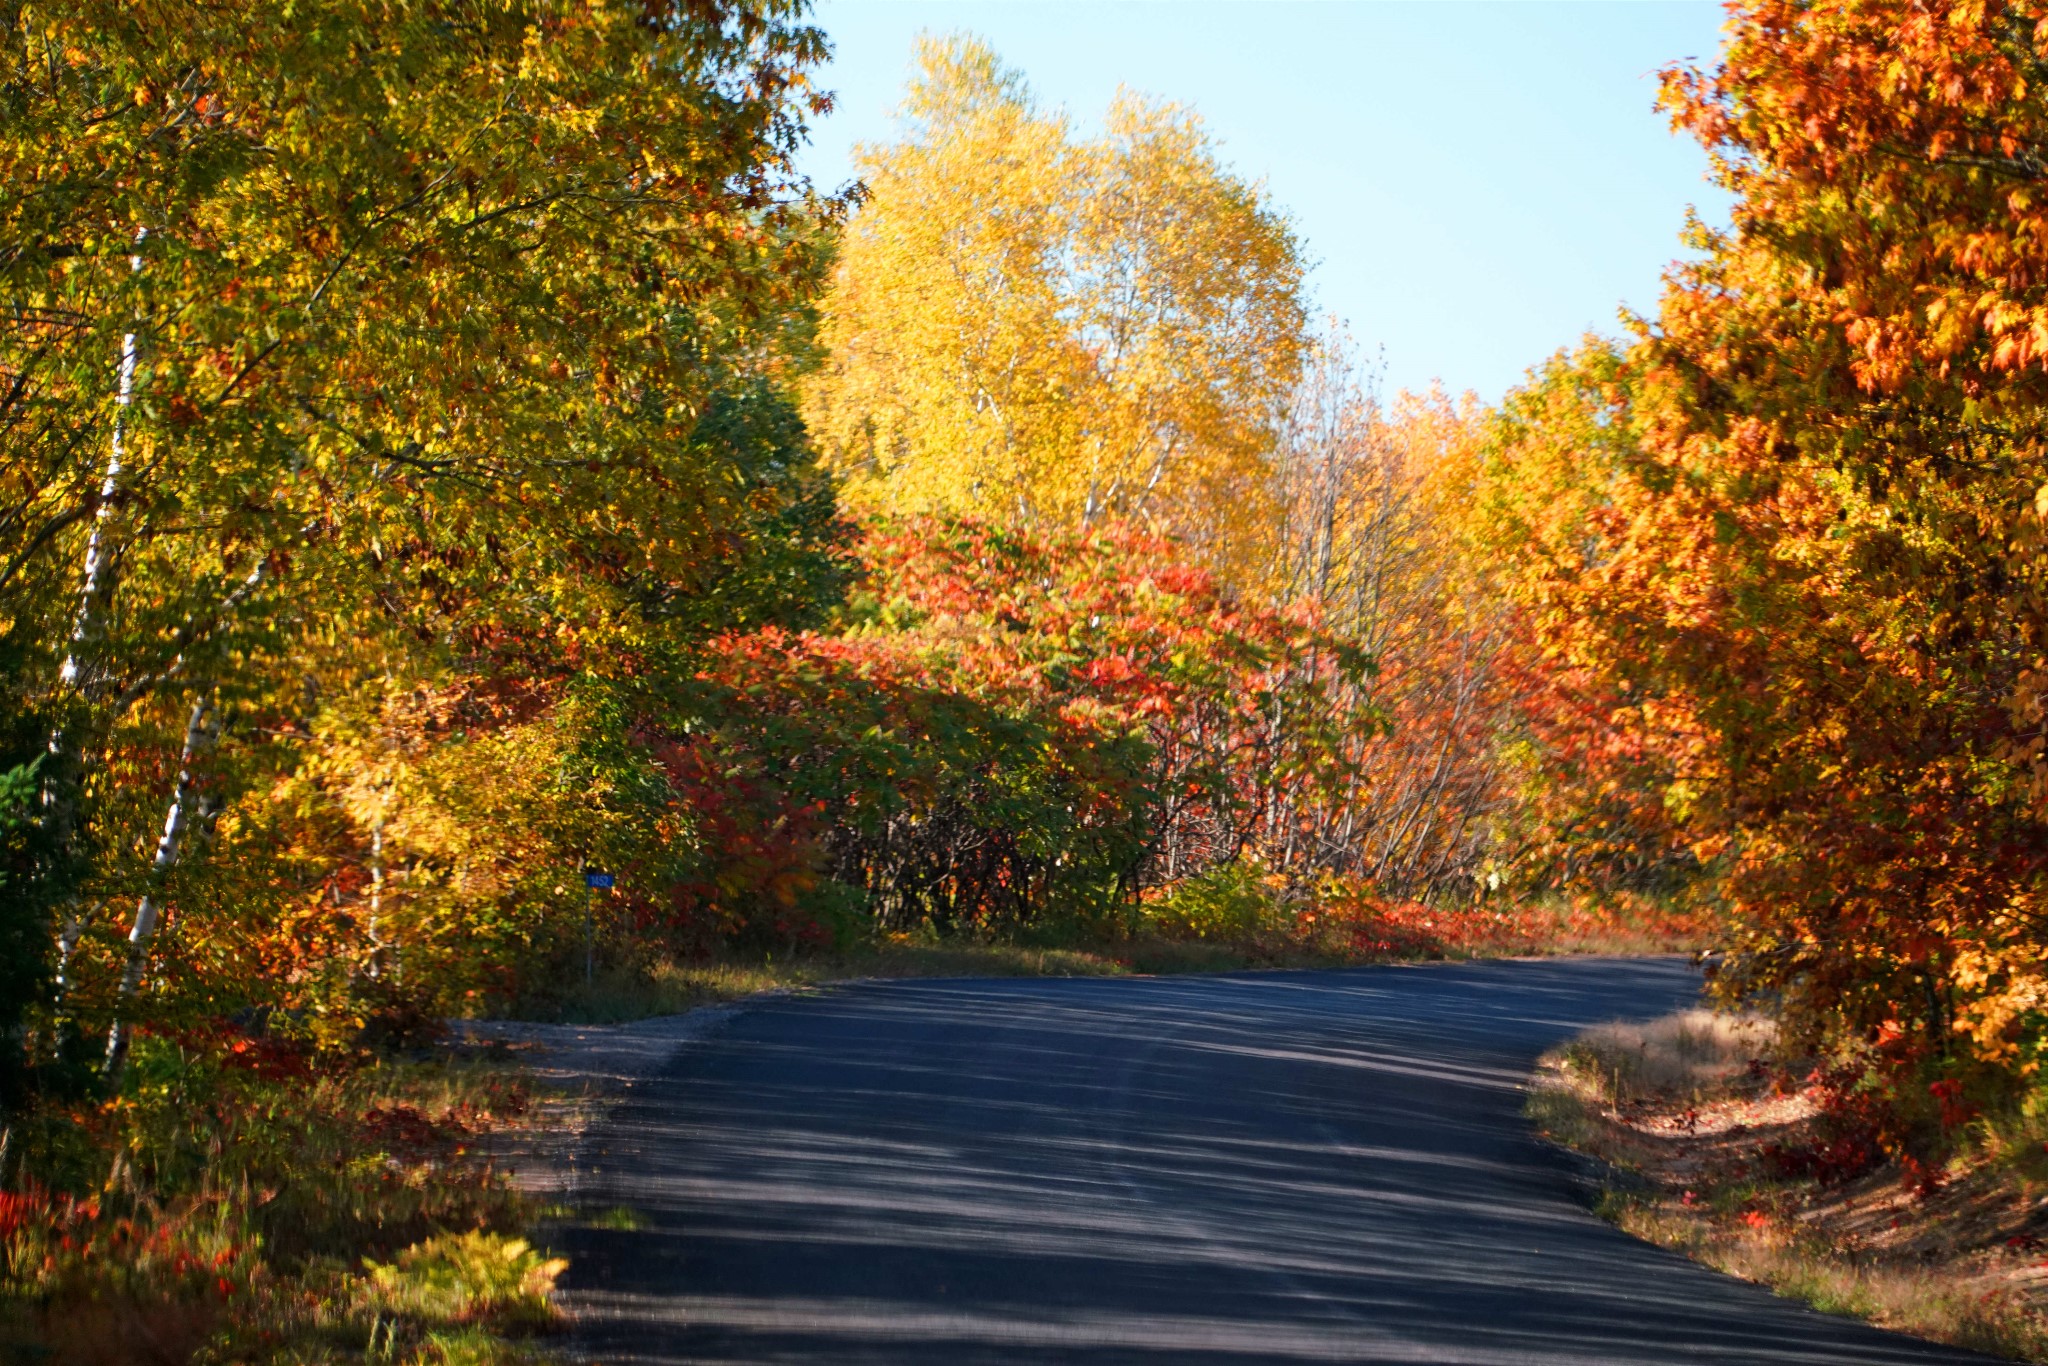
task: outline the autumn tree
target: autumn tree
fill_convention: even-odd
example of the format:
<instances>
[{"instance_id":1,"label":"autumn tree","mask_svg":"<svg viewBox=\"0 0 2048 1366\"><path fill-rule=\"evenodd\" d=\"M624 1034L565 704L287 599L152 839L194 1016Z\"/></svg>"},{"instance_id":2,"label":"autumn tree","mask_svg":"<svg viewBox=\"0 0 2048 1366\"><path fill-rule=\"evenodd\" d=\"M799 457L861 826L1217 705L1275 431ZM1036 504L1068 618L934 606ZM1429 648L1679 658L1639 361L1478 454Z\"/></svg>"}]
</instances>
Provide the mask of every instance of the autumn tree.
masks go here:
<instances>
[{"instance_id":1,"label":"autumn tree","mask_svg":"<svg viewBox=\"0 0 2048 1366\"><path fill-rule=\"evenodd\" d=\"M1129 517L1181 536L1215 563L1248 569L1272 508L1267 477L1277 412L1298 371L1305 344L1300 245L1260 188L1229 173L1191 111L1122 93L1108 111L1100 137L1077 137L1066 115L1039 108L1022 79L982 43L959 38L922 40L919 70L901 107L902 139L861 149L858 162L869 196L844 238L823 313L824 368L807 388L806 415L856 502L904 510L968 512L1063 529Z\"/></svg>"},{"instance_id":2,"label":"autumn tree","mask_svg":"<svg viewBox=\"0 0 2048 1366\"><path fill-rule=\"evenodd\" d=\"M5 33L10 116L0 142L0 274L8 320L0 339L0 609L11 709L36 718L42 743L8 781L33 784L37 839L19 843L43 886L84 861L93 885L69 897L55 937L72 1007L104 1019L134 987L182 853L231 799L237 753L249 781L276 767L260 739L316 733L320 708L365 686L484 677L498 690L568 673L673 627L704 630L708 593L780 573L747 551L804 502L801 466L746 436L736 460L730 414L776 378L779 330L816 284L821 220L830 216L789 168L824 42L791 4L438 4L219 7L80 1L11 10Z\"/></svg>"},{"instance_id":3,"label":"autumn tree","mask_svg":"<svg viewBox=\"0 0 2048 1366\"><path fill-rule=\"evenodd\" d=\"M1688 788L1678 781L1672 717L1664 696L1616 667L1623 656L1606 632L1634 634L1634 627L1598 617L1590 608L1588 586L1616 557L1615 488L1630 476L1637 445L1625 397L1623 357L1611 342L1589 337L1574 351L1561 353L1536 369L1483 423L1473 484L1460 539L1507 611L1503 664L1514 673L1515 790L1509 823L1517 883L1597 896L1634 892L1670 897L1702 886L1702 868L1684 822Z\"/></svg>"},{"instance_id":4,"label":"autumn tree","mask_svg":"<svg viewBox=\"0 0 2048 1366\"><path fill-rule=\"evenodd\" d=\"M1502 819L1514 800L1508 755L1516 739L1516 679L1503 654L1512 634L1510 606L1482 570L1490 558L1468 527L1485 427L1478 402L1433 392L1382 398L1376 370L1334 321L1320 337L1286 410L1273 466L1277 520L1268 532L1270 591L1285 600L1314 603L1324 623L1376 662L1360 686L1360 702L1386 718L1385 726L1355 725L1346 738L1356 757L1355 776L1341 802L1293 812L1275 823L1270 843L1283 860L1309 869L1340 871L1388 894L1470 896L1500 882Z\"/></svg>"},{"instance_id":5,"label":"autumn tree","mask_svg":"<svg viewBox=\"0 0 2048 1366\"><path fill-rule=\"evenodd\" d=\"M1985 1077L2022 1075L2048 1038L2039 787L2043 564L2040 510L2043 391L2039 149L2048 144L2040 9L2027 4L1770 3L1737 4L1720 66L1670 75L1665 95L1676 120L1702 137L1739 200L1729 232L1693 231L1703 259L1673 268L1659 309L1624 355L1561 361L1524 394L1500 449L1500 487L1550 490L1550 502L1524 499L1511 552L1547 649L1586 679L1628 741L1617 758L1659 778L1661 814L1720 879L1737 920L1723 985L1785 1002L1794 1031L1829 1046L1869 1051L1894 1081L1946 1068Z\"/></svg>"}]
</instances>

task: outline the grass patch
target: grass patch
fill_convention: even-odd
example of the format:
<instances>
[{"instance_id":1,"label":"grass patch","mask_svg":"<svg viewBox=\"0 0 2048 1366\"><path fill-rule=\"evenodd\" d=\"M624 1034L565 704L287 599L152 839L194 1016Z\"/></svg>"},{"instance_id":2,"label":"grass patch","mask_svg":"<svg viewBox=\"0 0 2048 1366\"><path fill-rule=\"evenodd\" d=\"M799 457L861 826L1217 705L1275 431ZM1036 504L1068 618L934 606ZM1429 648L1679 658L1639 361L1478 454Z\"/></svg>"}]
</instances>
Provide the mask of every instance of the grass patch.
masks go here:
<instances>
[{"instance_id":1,"label":"grass patch","mask_svg":"<svg viewBox=\"0 0 2048 1366\"><path fill-rule=\"evenodd\" d=\"M625 1232L634 1232L643 1230L647 1226L644 1216L625 1206L616 1206L586 1214L578 1221L586 1228Z\"/></svg>"},{"instance_id":2,"label":"grass patch","mask_svg":"<svg viewBox=\"0 0 2048 1366\"><path fill-rule=\"evenodd\" d=\"M1566 1044L1557 1057L1562 1070L1610 1107L1634 1105L1654 1099L1700 1101L1718 1093L1772 1047L1774 1033L1768 1021L1756 1016L1741 1016L1694 1008L1642 1024L1612 1023L1593 1027Z\"/></svg>"},{"instance_id":3,"label":"grass patch","mask_svg":"<svg viewBox=\"0 0 2048 1366\"><path fill-rule=\"evenodd\" d=\"M1907 1334L2016 1361L2037 1362L2048 1358L2048 1324L2034 1300L2001 1277L1940 1265L1903 1266L1845 1256L1838 1247L1814 1231L1766 1221L1752 1228L1709 1206L1704 1210L1672 1209L1667 1202L1637 1193L1612 1199L1602 1211L1625 1231L1825 1312L1856 1318Z\"/></svg>"}]
</instances>

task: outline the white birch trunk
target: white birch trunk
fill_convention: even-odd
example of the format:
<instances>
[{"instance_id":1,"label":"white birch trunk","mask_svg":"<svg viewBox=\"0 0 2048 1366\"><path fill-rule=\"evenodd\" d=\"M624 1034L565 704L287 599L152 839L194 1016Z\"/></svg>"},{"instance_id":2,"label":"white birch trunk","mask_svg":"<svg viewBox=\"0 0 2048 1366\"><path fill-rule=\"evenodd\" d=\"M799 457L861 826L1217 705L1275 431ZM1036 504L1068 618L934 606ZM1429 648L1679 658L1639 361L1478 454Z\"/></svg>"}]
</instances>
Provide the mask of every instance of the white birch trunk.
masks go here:
<instances>
[{"instance_id":1,"label":"white birch trunk","mask_svg":"<svg viewBox=\"0 0 2048 1366\"><path fill-rule=\"evenodd\" d=\"M69 967L88 918L104 907L105 902L98 902L86 910L74 909L65 917L58 936L58 953L54 981L57 1002L60 1007L70 987Z\"/></svg>"},{"instance_id":2,"label":"white birch trunk","mask_svg":"<svg viewBox=\"0 0 2048 1366\"><path fill-rule=\"evenodd\" d=\"M374 980L381 977L385 944L382 933L382 910L384 881L383 834L384 818L381 809L372 822L371 835L370 879L367 936L370 948L367 975Z\"/></svg>"},{"instance_id":3,"label":"white birch trunk","mask_svg":"<svg viewBox=\"0 0 2048 1366\"><path fill-rule=\"evenodd\" d=\"M207 737L214 704L209 690L196 698L188 720L177 778L150 870L150 888L140 900L130 934L127 960L117 993L115 1018L110 1027L104 1069L110 1076L120 1071L129 1038L122 1015L140 987L159 920L159 905L156 894L166 874L175 866L191 810L197 756Z\"/></svg>"},{"instance_id":4,"label":"white birch trunk","mask_svg":"<svg viewBox=\"0 0 2048 1366\"><path fill-rule=\"evenodd\" d=\"M67 688L81 689L90 683L88 645L101 623L103 598L106 592L109 526L124 471L126 413L132 402L137 356L137 333L129 330L122 337L116 393L116 409L108 455L86 552L80 602L65 659L59 669L60 679ZM141 264L139 255L130 255L131 273L138 272ZM138 243L147 230L138 233Z\"/></svg>"},{"instance_id":5,"label":"white birch trunk","mask_svg":"<svg viewBox=\"0 0 2048 1366\"><path fill-rule=\"evenodd\" d=\"M123 334L117 379L116 410L108 455L86 550L79 604L59 675L63 687L92 701L105 680L104 661L94 659L94 643L103 626L106 600L111 592L109 561L110 524L124 471L126 412L132 401L138 344L136 331ZM59 719L47 742L39 793L43 824L55 833L60 844L69 842L74 801L68 789L72 778L72 740ZM140 272L140 255L130 255L131 273ZM138 232L138 244L147 229Z\"/></svg>"}]
</instances>

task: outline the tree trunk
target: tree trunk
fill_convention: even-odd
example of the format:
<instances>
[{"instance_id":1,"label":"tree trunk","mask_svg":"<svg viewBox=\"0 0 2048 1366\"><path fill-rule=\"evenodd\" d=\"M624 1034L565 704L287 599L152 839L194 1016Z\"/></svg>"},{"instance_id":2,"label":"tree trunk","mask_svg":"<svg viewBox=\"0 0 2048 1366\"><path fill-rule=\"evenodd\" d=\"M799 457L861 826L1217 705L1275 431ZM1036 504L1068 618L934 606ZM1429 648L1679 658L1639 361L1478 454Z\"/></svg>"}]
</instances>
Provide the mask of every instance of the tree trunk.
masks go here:
<instances>
[{"instance_id":1,"label":"tree trunk","mask_svg":"<svg viewBox=\"0 0 2048 1366\"><path fill-rule=\"evenodd\" d=\"M85 558L79 603L59 677L65 691L91 704L103 689L108 672L98 647L114 586L110 562L111 525L124 471L126 413L132 401L139 335L130 330L122 335L114 423ZM60 711L47 743L38 785L41 822L61 861L71 844L76 815L80 760L77 737ZM131 274L140 270L140 255L130 255Z\"/></svg>"},{"instance_id":2,"label":"tree trunk","mask_svg":"<svg viewBox=\"0 0 2048 1366\"><path fill-rule=\"evenodd\" d=\"M203 690L193 704L185 734L179 770L150 871L150 890L141 898L130 934L127 960L117 993L115 1017L109 1030L104 1071L109 1078L117 1076L125 1058L128 1034L123 1016L141 984L160 914L157 894L166 875L175 866L192 807L196 758L210 735L213 702L211 690Z\"/></svg>"}]
</instances>

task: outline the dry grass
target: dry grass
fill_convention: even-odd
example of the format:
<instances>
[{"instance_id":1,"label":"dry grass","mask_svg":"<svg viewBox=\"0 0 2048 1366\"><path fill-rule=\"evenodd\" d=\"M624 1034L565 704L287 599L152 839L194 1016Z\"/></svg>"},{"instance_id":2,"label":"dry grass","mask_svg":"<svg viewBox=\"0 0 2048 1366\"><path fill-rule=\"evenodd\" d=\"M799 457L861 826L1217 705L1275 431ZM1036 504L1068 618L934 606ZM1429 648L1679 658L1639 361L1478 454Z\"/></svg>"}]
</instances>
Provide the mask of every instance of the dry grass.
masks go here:
<instances>
[{"instance_id":1,"label":"dry grass","mask_svg":"<svg viewBox=\"0 0 2048 1366\"><path fill-rule=\"evenodd\" d=\"M1700 1101L1722 1090L1771 1047L1774 1032L1768 1019L1694 1008L1640 1024L1611 1023L1594 1027L1567 1044L1560 1055L1561 1066L1570 1074L1585 1079L1609 1105L1625 1105L1653 1097Z\"/></svg>"},{"instance_id":2,"label":"dry grass","mask_svg":"<svg viewBox=\"0 0 2048 1366\"><path fill-rule=\"evenodd\" d=\"M1004 945L942 945L905 943L852 954L803 956L759 961L656 961L641 967L604 973L589 987L571 990L558 1002L541 1005L532 1013L566 1022L608 1024L673 1014L780 990L799 989L848 980L952 977L1047 977L1116 975L1133 969L1110 958L1077 950L1041 949Z\"/></svg>"},{"instance_id":3,"label":"dry grass","mask_svg":"<svg viewBox=\"0 0 2048 1366\"><path fill-rule=\"evenodd\" d=\"M899 942L847 954L801 956L752 962L696 962L658 961L639 968L602 974L591 986L570 991L558 1001L538 1004L531 1014L564 1022L611 1024L682 1012L774 991L806 988L856 980L971 977L1084 977L1239 970L1250 968L1334 966L1357 960L1323 952L1200 941L1142 938L1094 948L1044 948L1010 944Z\"/></svg>"},{"instance_id":4,"label":"dry grass","mask_svg":"<svg viewBox=\"0 0 2048 1366\"><path fill-rule=\"evenodd\" d=\"M2035 1204L2010 1165L1984 1161L1959 1164L1948 1187L1933 1201L1910 1197L1890 1170L1837 1186L1777 1174L1768 1154L1795 1145L1812 1132L1817 1108L1811 1093L1772 1085L1751 1061L1769 1056L1774 1039L1767 1020L1692 1010L1641 1025L1603 1025L1546 1055L1531 1091L1528 1113L1545 1137L1602 1161L1606 1175L1597 1208L1626 1231L1804 1303L1927 1339L2022 1361L2048 1361L2048 1315L2039 1242L2023 1234Z\"/></svg>"},{"instance_id":5,"label":"dry grass","mask_svg":"<svg viewBox=\"0 0 2048 1366\"><path fill-rule=\"evenodd\" d=\"M1755 1228L1706 1209L1673 1208L1667 1203L1638 1197L1611 1199L1602 1210L1626 1231L1826 1312L1858 1318L1899 1332L2018 1361L2038 1362L2048 1358L2048 1324L2030 1296L2015 1288L2008 1276L1957 1265L1901 1265L1847 1256L1824 1236L1801 1224L1770 1220Z\"/></svg>"},{"instance_id":6,"label":"dry grass","mask_svg":"<svg viewBox=\"0 0 2048 1366\"><path fill-rule=\"evenodd\" d=\"M1346 967L1377 962L1592 954L1619 955L1679 952L1691 947L1689 921L1650 905L1600 915L1559 901L1499 907L1378 906L1354 913L1323 912L1291 917L1270 915L1225 934L1207 924L1175 933L1170 917L1126 937L1046 945L900 934L854 951L703 961L660 960L604 971L589 985L572 984L554 998L529 1002L510 1013L517 1018L596 1024L618 1023L683 1012L761 994L851 980L951 977L1084 977Z\"/></svg>"}]
</instances>

